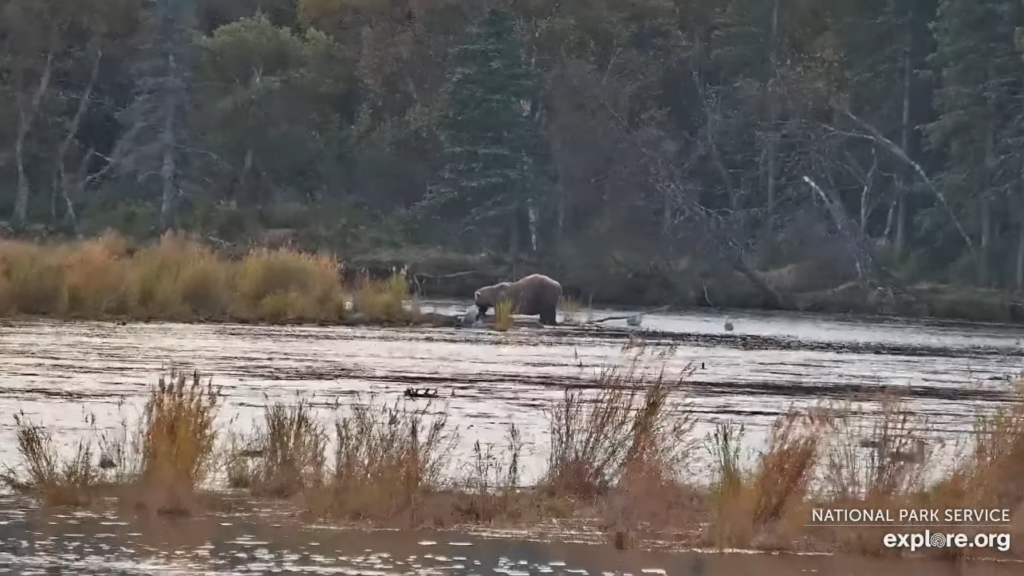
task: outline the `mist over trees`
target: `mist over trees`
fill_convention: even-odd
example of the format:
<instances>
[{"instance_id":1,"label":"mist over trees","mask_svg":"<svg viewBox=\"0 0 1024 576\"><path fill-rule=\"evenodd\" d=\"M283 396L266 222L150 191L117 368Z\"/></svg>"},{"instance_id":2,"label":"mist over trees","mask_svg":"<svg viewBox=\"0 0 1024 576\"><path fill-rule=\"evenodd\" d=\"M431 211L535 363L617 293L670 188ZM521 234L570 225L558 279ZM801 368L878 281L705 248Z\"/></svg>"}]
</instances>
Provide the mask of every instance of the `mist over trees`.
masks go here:
<instances>
[{"instance_id":1,"label":"mist over trees","mask_svg":"<svg viewBox=\"0 0 1024 576\"><path fill-rule=\"evenodd\" d=\"M604 293L651 290L689 301L727 300L732 286L742 282L765 303L778 306L788 293L833 289L848 282L892 289L925 283L1024 290L1024 3L1020 0L863 0L857 3L798 0L488 0L0 0L0 217L12 233L93 234L112 227L139 238L177 227L225 242L239 242L267 230L294 229L311 243L351 255L415 247L543 265L592 286L614 277L626 280Z\"/></svg>"}]
</instances>

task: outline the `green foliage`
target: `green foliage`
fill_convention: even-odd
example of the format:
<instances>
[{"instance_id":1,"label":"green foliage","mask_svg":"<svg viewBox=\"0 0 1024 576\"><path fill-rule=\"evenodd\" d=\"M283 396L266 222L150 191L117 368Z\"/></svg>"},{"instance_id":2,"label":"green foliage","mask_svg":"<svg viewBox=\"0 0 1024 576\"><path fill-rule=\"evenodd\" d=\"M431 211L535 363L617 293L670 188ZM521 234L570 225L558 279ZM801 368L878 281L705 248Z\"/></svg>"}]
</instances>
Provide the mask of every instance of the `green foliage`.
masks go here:
<instances>
[{"instance_id":1,"label":"green foliage","mask_svg":"<svg viewBox=\"0 0 1024 576\"><path fill-rule=\"evenodd\" d=\"M425 243L424 248L489 254L530 252L536 241L538 266L584 279L589 288L622 297L707 303L726 293L757 301L756 289L735 270L745 263L772 279L791 269L818 277L853 278L854 246L874 245L876 260L904 282L938 282L1024 289L1024 33L1024 4L1018 0L871 0L841 3L789 0L505 1L480 5L452 0L422 0L400 9L382 0L210 0L145 3L140 0L2 1L0 12L0 208L18 225L22 206L30 228L84 234L113 227L133 236L152 237L168 224L233 242L245 242L266 229L294 229L305 244L359 253ZM838 234L836 212L826 208L805 177L837 197L860 243Z\"/></svg>"},{"instance_id":2,"label":"green foliage","mask_svg":"<svg viewBox=\"0 0 1024 576\"><path fill-rule=\"evenodd\" d=\"M475 225L489 221L491 226L501 226L502 220L516 222L520 210L544 188L542 166L545 161L544 144L534 116L533 104L538 94L539 78L526 60L515 34L513 16L504 9L493 8L488 10L484 19L466 34L466 43L455 47L450 54L448 78L448 107L443 119L442 138L442 168L438 183L432 189L425 203L434 210L445 210L446 219L461 217Z\"/></svg>"}]
</instances>

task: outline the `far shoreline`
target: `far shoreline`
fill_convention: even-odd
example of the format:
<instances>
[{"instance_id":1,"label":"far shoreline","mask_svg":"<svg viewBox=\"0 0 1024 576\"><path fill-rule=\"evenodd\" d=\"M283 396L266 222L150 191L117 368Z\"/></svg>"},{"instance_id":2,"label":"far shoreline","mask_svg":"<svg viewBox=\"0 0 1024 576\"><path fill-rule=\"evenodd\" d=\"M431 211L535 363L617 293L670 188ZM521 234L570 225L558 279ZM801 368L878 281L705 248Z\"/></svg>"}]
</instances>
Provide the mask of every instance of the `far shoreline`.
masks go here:
<instances>
[{"instance_id":1,"label":"far shoreline","mask_svg":"<svg viewBox=\"0 0 1024 576\"><path fill-rule=\"evenodd\" d=\"M443 327L454 324L440 317L415 318L416 311L404 311L407 302L419 299L450 299L469 303L474 289L503 281L534 272L545 273L562 283L564 291L562 310L605 309L682 314L691 311L817 314L836 317L886 321L908 319L1016 326L1024 323L1024 303L1012 292L937 284L922 284L887 290L851 283L813 292L787 291L772 307L740 280L695 286L689 281L669 287L598 271L585 280L560 265L525 264L518 268L465 255L380 255L342 260L330 253L302 251L288 247L211 247L193 236L168 233L155 244L138 245L112 232L96 238L42 244L27 240L0 240L0 317L43 317L72 320L237 322L241 323L391 326L416 325ZM366 320L352 319L353 312Z\"/></svg>"}]
</instances>

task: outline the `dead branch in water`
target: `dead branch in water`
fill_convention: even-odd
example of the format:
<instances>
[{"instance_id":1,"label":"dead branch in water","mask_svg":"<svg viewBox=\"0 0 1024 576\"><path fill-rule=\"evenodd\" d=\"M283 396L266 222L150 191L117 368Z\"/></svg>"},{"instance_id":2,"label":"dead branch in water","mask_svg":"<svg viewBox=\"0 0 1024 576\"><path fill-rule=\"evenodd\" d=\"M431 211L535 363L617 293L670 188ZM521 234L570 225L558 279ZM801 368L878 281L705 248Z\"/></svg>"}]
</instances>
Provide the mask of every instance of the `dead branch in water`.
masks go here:
<instances>
[{"instance_id":1,"label":"dead branch in water","mask_svg":"<svg viewBox=\"0 0 1024 576\"><path fill-rule=\"evenodd\" d=\"M611 316L598 319L593 319L582 323L584 324L597 324L617 320L627 320L633 317L646 315L666 310L671 306L665 305L660 307L639 312L635 314L614 316Z\"/></svg>"}]
</instances>

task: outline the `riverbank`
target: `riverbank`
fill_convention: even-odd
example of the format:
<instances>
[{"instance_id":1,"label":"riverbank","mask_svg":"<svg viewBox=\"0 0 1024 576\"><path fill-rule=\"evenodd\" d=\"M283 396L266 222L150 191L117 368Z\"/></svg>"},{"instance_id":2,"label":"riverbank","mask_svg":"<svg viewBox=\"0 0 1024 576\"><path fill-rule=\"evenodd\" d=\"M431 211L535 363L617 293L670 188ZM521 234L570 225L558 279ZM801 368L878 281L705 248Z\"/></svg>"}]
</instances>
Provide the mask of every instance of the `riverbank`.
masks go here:
<instances>
[{"instance_id":1,"label":"riverbank","mask_svg":"<svg viewBox=\"0 0 1024 576\"><path fill-rule=\"evenodd\" d=\"M268 573L410 575L447 574L463 576L486 574L654 574L718 576L772 576L803 573L840 574L847 576L903 576L910 574L961 576L964 568L942 560L877 558L846 555L740 554L705 551L684 552L671 549L620 551L600 543L600 538L590 533L556 534L478 529L467 531L337 529L331 526L302 524L275 508L244 508L227 512L210 512L184 517L149 517L111 511L104 514L79 511L73 517L51 508L37 508L19 498L0 498L0 522L8 539L0 540L0 568L16 574L28 571L93 575L173 573L233 574ZM1016 576L1021 566L1012 562L971 562L969 566L971 576Z\"/></svg>"},{"instance_id":2,"label":"riverbank","mask_svg":"<svg viewBox=\"0 0 1024 576\"><path fill-rule=\"evenodd\" d=\"M0 240L0 317L21 315L76 319L114 319L188 321L226 321L243 322L407 325L432 319L421 319L417 308L408 306L411 296L404 272L398 269L382 281L360 276L343 283L339 278L344 265L332 255L302 253L286 249L254 249L233 260L186 236L166 235L155 245L134 249L124 239L112 234L82 242L45 245L19 241Z\"/></svg>"},{"instance_id":3,"label":"riverbank","mask_svg":"<svg viewBox=\"0 0 1024 576\"><path fill-rule=\"evenodd\" d=\"M164 236L157 244L137 246L118 236L112 234L87 240L45 244L19 240L0 240L0 316L38 316L75 319L147 320L261 323L305 323L331 325L394 325L457 326L457 319L418 314L413 296L467 300L476 288L537 270L555 276L564 286L569 308L579 309L582 303L642 307L666 306L765 309L762 297L744 278L729 274L719 279L699 275L616 274L552 264L526 263L515 269L499 258L441 253L427 250L365 254L342 261L331 255L301 252L286 248L245 248L234 245L219 245L181 235ZM1014 295L998 291L935 285L911 286L900 292L869 289L854 284L822 289L823 282L806 282L808 271L798 267L764 273L767 283L783 295L782 310L934 318L997 322L1024 322L1024 308Z\"/></svg>"},{"instance_id":4,"label":"riverbank","mask_svg":"<svg viewBox=\"0 0 1024 576\"><path fill-rule=\"evenodd\" d=\"M332 430L313 415L309 402L270 405L253 430L220 429L213 424L222 400L213 384L180 373L154 389L136 428L124 425L119 433L96 433L65 458L47 433L21 415L16 420L18 451L23 459L5 474L6 483L51 505L102 506L112 496L127 510L176 515L195 513L224 500L208 488L229 486L257 501L280 502L297 512L303 521L358 526L454 528L467 526L526 527L552 523L596 527L610 545L621 548L643 547L647 541L672 541L677 546L899 555L881 544L884 532L910 531L905 528L811 526L811 508L868 508L898 514L898 509L1010 508L1011 524L997 530L1024 538L1019 491L1015 489L1024 449L1024 406L1019 388L1014 401L994 415L977 418L978 441L953 462L936 457L931 447L917 442L929 423L894 398L881 398L877 420L865 424L842 401L784 415L774 423L768 445L749 467L741 464L744 429L724 422L705 438L695 434L691 412L667 399L677 379L642 371L635 366L605 370L588 386L573 388L547 410L552 441L546 470L534 486L519 485L523 443L517 426L508 423L505 442L489 445L478 442L456 478L443 473L460 431L448 425L444 399L370 402L338 414ZM943 549L925 552L939 557L1014 556L1000 551ZM712 473L690 471L694 453L702 450L712 455ZM872 459L859 444L882 446Z\"/></svg>"}]
</instances>

